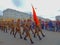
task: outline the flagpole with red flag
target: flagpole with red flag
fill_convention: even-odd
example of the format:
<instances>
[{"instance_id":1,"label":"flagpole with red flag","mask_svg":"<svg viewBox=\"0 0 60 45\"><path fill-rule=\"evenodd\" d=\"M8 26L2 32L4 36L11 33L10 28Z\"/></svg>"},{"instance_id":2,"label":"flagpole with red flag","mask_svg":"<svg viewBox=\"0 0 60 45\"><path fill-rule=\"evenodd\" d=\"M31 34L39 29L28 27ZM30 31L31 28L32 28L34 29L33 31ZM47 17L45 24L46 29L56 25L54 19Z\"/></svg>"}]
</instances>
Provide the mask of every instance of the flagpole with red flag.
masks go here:
<instances>
[{"instance_id":1,"label":"flagpole with red flag","mask_svg":"<svg viewBox=\"0 0 60 45\"><path fill-rule=\"evenodd\" d=\"M36 25L39 26L40 24L40 22L36 14L34 7L32 6L33 18Z\"/></svg>"}]
</instances>

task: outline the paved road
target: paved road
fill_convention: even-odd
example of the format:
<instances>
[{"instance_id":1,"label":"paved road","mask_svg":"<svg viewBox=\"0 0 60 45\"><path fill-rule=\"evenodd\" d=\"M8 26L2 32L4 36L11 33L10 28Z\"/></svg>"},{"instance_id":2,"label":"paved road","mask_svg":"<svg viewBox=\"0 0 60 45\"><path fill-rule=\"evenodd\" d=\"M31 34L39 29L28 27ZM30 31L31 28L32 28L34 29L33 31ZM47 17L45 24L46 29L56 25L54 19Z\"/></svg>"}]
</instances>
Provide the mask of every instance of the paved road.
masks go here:
<instances>
[{"instance_id":1,"label":"paved road","mask_svg":"<svg viewBox=\"0 0 60 45\"><path fill-rule=\"evenodd\" d=\"M0 45L60 45L60 33L58 32L45 31L42 31L45 33L45 37L43 38L44 37L40 36L44 39L40 40L37 38L33 38L33 35L32 38L34 42L34 44L31 44L29 40L26 41L22 39L19 39L18 33L16 38L14 38L13 35L8 34L10 33L5 33L1 31L0 32Z\"/></svg>"}]
</instances>

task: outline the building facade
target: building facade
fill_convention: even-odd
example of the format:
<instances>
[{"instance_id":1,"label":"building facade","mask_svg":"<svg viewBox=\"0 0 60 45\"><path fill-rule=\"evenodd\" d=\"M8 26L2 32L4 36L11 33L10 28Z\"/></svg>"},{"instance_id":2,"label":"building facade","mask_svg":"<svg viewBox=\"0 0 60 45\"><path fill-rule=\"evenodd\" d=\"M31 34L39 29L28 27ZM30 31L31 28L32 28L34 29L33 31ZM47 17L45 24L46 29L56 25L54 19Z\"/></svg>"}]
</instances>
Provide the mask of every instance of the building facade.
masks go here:
<instances>
[{"instance_id":1,"label":"building facade","mask_svg":"<svg viewBox=\"0 0 60 45\"><path fill-rule=\"evenodd\" d=\"M16 19L14 20L19 19L26 19L30 18L29 14L22 12L17 11L12 9L7 9L3 11L3 18L6 19Z\"/></svg>"},{"instance_id":2,"label":"building facade","mask_svg":"<svg viewBox=\"0 0 60 45\"><path fill-rule=\"evenodd\" d=\"M56 20L59 20L60 22L60 16L56 16Z\"/></svg>"}]
</instances>

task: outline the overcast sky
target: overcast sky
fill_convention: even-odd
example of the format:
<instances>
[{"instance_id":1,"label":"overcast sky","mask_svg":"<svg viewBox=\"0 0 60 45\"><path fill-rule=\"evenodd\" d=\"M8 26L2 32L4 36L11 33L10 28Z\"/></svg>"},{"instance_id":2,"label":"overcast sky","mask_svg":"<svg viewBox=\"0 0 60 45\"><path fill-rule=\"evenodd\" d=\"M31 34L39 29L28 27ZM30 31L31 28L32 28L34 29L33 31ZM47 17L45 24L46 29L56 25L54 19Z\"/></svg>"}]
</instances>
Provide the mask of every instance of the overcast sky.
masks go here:
<instances>
[{"instance_id":1,"label":"overcast sky","mask_svg":"<svg viewBox=\"0 0 60 45\"><path fill-rule=\"evenodd\" d=\"M60 0L0 0L0 10L2 11L8 8L14 9L19 11L28 12L32 12L31 4L35 7L33 8L37 8L35 9L37 14L37 15L42 17L47 18L54 20L55 20L55 16L60 15Z\"/></svg>"}]
</instances>

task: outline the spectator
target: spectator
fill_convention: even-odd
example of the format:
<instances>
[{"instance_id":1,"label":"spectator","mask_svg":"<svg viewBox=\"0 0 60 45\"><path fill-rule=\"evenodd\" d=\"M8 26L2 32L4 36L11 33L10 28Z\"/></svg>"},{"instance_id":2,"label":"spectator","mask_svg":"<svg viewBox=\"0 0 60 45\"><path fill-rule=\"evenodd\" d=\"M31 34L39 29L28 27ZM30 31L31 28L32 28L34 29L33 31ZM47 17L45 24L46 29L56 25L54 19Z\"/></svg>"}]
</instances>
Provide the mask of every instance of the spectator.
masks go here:
<instances>
[{"instance_id":1,"label":"spectator","mask_svg":"<svg viewBox=\"0 0 60 45\"><path fill-rule=\"evenodd\" d=\"M49 21L48 24L50 32L51 31L53 31L53 25L52 21Z\"/></svg>"}]
</instances>

